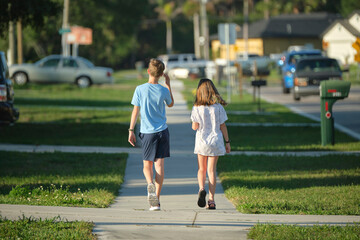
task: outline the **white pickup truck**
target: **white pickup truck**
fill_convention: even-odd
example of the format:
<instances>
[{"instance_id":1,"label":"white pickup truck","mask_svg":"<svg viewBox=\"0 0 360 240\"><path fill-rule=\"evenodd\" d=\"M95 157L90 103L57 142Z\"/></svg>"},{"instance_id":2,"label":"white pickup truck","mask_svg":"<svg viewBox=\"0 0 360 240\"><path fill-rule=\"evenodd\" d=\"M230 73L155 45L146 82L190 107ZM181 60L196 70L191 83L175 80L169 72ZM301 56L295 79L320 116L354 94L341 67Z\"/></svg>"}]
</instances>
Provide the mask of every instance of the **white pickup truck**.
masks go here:
<instances>
[{"instance_id":1,"label":"white pickup truck","mask_svg":"<svg viewBox=\"0 0 360 240\"><path fill-rule=\"evenodd\" d=\"M196 58L195 54L187 53L185 54L177 54L161 55L157 57L162 60L164 62L165 66L165 71L167 72L171 70L172 69L179 68L183 68L187 69L191 72L192 70L201 68L205 68L208 61Z\"/></svg>"}]
</instances>

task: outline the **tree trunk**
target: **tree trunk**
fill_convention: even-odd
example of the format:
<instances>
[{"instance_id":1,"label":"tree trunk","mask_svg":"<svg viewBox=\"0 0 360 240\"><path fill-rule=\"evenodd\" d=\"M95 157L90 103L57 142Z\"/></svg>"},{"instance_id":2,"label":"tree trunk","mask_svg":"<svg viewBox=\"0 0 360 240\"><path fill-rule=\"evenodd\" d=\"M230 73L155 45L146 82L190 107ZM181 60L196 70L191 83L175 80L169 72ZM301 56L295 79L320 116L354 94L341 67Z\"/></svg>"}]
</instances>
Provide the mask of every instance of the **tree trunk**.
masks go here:
<instances>
[{"instance_id":1,"label":"tree trunk","mask_svg":"<svg viewBox=\"0 0 360 240\"><path fill-rule=\"evenodd\" d=\"M171 20L167 20L169 21L166 21L166 42L167 54L171 54L172 52L172 24Z\"/></svg>"},{"instance_id":2,"label":"tree trunk","mask_svg":"<svg viewBox=\"0 0 360 240\"><path fill-rule=\"evenodd\" d=\"M20 19L17 23L17 53L18 59L17 63L20 64L24 63L23 62L23 55L22 38L22 24Z\"/></svg>"}]
</instances>

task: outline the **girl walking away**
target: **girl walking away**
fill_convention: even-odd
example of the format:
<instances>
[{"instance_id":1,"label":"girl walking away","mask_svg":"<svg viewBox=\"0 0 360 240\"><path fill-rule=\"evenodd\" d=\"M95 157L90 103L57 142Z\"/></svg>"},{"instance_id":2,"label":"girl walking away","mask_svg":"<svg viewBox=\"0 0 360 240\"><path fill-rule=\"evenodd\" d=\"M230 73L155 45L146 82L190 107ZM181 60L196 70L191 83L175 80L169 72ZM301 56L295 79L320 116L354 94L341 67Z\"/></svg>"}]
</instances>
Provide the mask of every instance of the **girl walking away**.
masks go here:
<instances>
[{"instance_id":1,"label":"girl walking away","mask_svg":"<svg viewBox=\"0 0 360 240\"><path fill-rule=\"evenodd\" d=\"M198 172L197 176L199 185L198 202L199 207L206 207L209 209L216 209L215 198L214 198L216 186L216 167L219 156L225 155L225 153L230 153L230 142L227 129L225 122L228 118L223 106L227 104L221 97L212 81L208 79L201 79L198 85L194 104L191 115L192 125L192 129L197 131L196 136L194 153L198 155ZM209 178L209 196L208 203L206 206L206 192L205 188L206 170Z\"/></svg>"}]
</instances>

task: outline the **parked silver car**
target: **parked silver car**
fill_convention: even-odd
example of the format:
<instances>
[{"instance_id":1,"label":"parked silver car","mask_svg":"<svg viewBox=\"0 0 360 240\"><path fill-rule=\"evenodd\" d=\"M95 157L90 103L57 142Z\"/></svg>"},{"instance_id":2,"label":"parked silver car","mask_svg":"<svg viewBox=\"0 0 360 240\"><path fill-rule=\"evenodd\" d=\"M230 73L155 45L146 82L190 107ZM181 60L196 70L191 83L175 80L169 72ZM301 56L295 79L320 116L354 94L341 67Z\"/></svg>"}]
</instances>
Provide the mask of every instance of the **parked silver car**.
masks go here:
<instances>
[{"instance_id":1,"label":"parked silver car","mask_svg":"<svg viewBox=\"0 0 360 240\"><path fill-rule=\"evenodd\" d=\"M24 85L30 82L53 83L74 83L83 88L89 87L93 84L113 83L113 69L109 68L95 66L87 59L80 57L67 57L59 55L50 55L33 64L15 64L9 67L10 76L17 85Z\"/></svg>"}]
</instances>

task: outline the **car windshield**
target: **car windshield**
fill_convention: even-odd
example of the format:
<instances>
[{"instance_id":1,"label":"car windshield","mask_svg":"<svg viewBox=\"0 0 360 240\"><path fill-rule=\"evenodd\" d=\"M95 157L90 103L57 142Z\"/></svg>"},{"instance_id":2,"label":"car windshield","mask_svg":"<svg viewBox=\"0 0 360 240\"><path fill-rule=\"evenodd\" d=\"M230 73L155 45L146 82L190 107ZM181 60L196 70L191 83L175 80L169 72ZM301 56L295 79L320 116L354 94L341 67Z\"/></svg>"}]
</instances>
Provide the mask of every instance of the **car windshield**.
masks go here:
<instances>
[{"instance_id":1,"label":"car windshield","mask_svg":"<svg viewBox=\"0 0 360 240\"><path fill-rule=\"evenodd\" d=\"M339 66L336 60L332 59L313 59L315 60L310 60L300 61L298 65L297 66L297 71L300 72L337 72L341 71Z\"/></svg>"},{"instance_id":2,"label":"car windshield","mask_svg":"<svg viewBox=\"0 0 360 240\"><path fill-rule=\"evenodd\" d=\"M316 56L321 56L321 54L319 53L304 53L302 54L294 54L289 56L288 62L294 64L294 65L302 58Z\"/></svg>"},{"instance_id":3,"label":"car windshield","mask_svg":"<svg viewBox=\"0 0 360 240\"><path fill-rule=\"evenodd\" d=\"M88 60L84 58L81 57L77 58L81 60L79 61L81 61L89 68L93 68L94 66L94 64Z\"/></svg>"}]
</instances>

